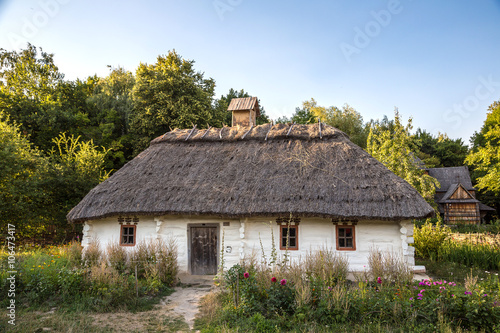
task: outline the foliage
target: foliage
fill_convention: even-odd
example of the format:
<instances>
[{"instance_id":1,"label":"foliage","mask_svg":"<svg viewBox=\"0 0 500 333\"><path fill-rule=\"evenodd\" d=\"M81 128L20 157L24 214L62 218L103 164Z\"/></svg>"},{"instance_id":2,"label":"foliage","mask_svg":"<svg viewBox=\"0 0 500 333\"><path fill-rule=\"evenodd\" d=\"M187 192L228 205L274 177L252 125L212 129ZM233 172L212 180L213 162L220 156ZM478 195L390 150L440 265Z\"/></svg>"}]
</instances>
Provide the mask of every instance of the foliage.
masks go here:
<instances>
[{"instance_id":1,"label":"foliage","mask_svg":"<svg viewBox=\"0 0 500 333\"><path fill-rule=\"evenodd\" d=\"M107 147L111 150L106 163L108 169L119 168L132 157L133 147L133 140L130 134L130 124L133 113L134 106L132 96L132 92L135 82L135 78L133 74L121 67L113 68L108 76L104 78L95 78L94 89L86 100L86 105L94 126L89 127L84 134L90 137L99 145Z\"/></svg>"},{"instance_id":2,"label":"foliage","mask_svg":"<svg viewBox=\"0 0 500 333\"><path fill-rule=\"evenodd\" d=\"M498 103L492 105L480 133L481 139L476 139L477 144L475 144L471 153L467 156L466 163L474 167L477 172L481 173L481 176L477 177L477 188L481 190L490 191L497 195L500 195L500 104Z\"/></svg>"},{"instance_id":3,"label":"foliage","mask_svg":"<svg viewBox=\"0 0 500 333\"><path fill-rule=\"evenodd\" d=\"M484 270L500 270L500 237L488 238L483 234L476 234L462 239L452 239L453 241L444 243L440 246L438 256L439 260L459 263L471 267L477 267Z\"/></svg>"},{"instance_id":4,"label":"foliage","mask_svg":"<svg viewBox=\"0 0 500 333\"><path fill-rule=\"evenodd\" d=\"M39 54L35 46L28 44L26 49L19 52L0 49L0 110L11 117L21 128L22 133L30 136L30 140L38 147L43 150L50 149L52 139L61 132L68 131L73 128L77 128L82 119L82 115L77 107L73 107L68 104L69 94L71 94L72 85L64 83L62 74L54 63L53 54L45 53L40 47Z\"/></svg>"},{"instance_id":5,"label":"foliage","mask_svg":"<svg viewBox=\"0 0 500 333\"><path fill-rule=\"evenodd\" d=\"M394 173L405 180L417 190L431 205L435 206L434 199L435 188L439 186L438 180L426 174L418 165L413 154L416 148L410 135L410 131L412 128L412 119L410 118L407 125L403 126L400 119L399 111L396 108L393 130L388 130L381 128L370 129L367 145L367 151Z\"/></svg>"},{"instance_id":6,"label":"foliage","mask_svg":"<svg viewBox=\"0 0 500 333\"><path fill-rule=\"evenodd\" d=\"M346 133L350 138L350 140L359 146L365 148L366 146L368 132L368 128L364 125L363 118L360 113L346 103L341 109L333 106L327 108L322 106L318 106L316 100L312 99L309 101L304 101L302 105L302 109L297 109L295 114L292 120L302 123L309 123L317 121L316 119L319 119L323 122L329 125L337 128Z\"/></svg>"},{"instance_id":7,"label":"foliage","mask_svg":"<svg viewBox=\"0 0 500 333\"><path fill-rule=\"evenodd\" d=\"M447 167L462 166L467 155L468 151L468 147L463 143L461 139L451 139L445 134L440 134L436 137L422 129L418 128L413 138L420 151L417 154L423 161L427 167Z\"/></svg>"},{"instance_id":8,"label":"foliage","mask_svg":"<svg viewBox=\"0 0 500 333\"><path fill-rule=\"evenodd\" d=\"M392 283L382 278L366 280L360 280L356 283L340 282L330 286L322 280L312 280L304 277L302 284L309 284L307 302L297 303L298 286L299 280L289 281L282 285L279 278L270 279L268 284L262 284L259 275L263 275L268 278L265 270L258 271L237 266L231 273L241 287L242 303L235 304L231 294L223 290L213 297L208 296L203 303L203 307L210 306L210 310L202 311L202 317L197 320L196 328L204 332L235 331L264 332L273 331L307 332L340 331L359 331L360 326L370 332L373 327L378 327L378 331L408 331L431 332L443 329L447 331L464 330L479 330L494 331L499 329L500 311L499 301L500 283L498 276L492 275L484 282L470 276L464 284L443 279L396 283ZM295 293L295 302L289 296L289 292ZM319 271L313 275L321 276ZM283 286L291 286L284 290Z\"/></svg>"},{"instance_id":9,"label":"foliage","mask_svg":"<svg viewBox=\"0 0 500 333\"><path fill-rule=\"evenodd\" d=\"M122 309L139 307L146 303L144 298L147 294L148 299L164 294L176 279L177 267L168 273L160 271L169 266L146 263L147 267L145 273L138 276L138 289L139 297L136 296L136 285L135 276L126 271L120 272L110 265L98 246L97 242L93 242L86 250L83 262L75 257L82 254L80 243L73 242L63 246L52 246L44 248L27 248L18 250L15 258L17 275L16 282L16 298L19 303L28 306L39 306L47 303L66 307L78 305L86 311L107 311L118 308ZM0 250L0 293L7 295L8 286L5 282L7 275L7 252ZM8 298L0 299L0 305L6 305Z\"/></svg>"},{"instance_id":10,"label":"foliage","mask_svg":"<svg viewBox=\"0 0 500 333\"><path fill-rule=\"evenodd\" d=\"M0 210L2 217L0 224L0 230L6 229L7 224L16 225L16 232L22 237L30 234L42 227L49 215L48 198L45 190L47 182L47 176L49 169L49 161L38 149L34 148L26 138L22 136L18 125L9 123L9 118L0 111Z\"/></svg>"},{"instance_id":11,"label":"foliage","mask_svg":"<svg viewBox=\"0 0 500 333\"><path fill-rule=\"evenodd\" d=\"M365 280L382 280L401 285L409 283L413 280L413 272L411 267L403 261L403 258L399 255L395 253L386 251L384 253L377 248L372 248L369 253L368 260L368 269L369 277L365 277Z\"/></svg>"},{"instance_id":12,"label":"foliage","mask_svg":"<svg viewBox=\"0 0 500 333\"><path fill-rule=\"evenodd\" d=\"M423 258L437 259L441 246L447 242L448 242L451 236L451 231L449 227L439 222L434 225L428 219L423 226L414 228L414 244L417 255Z\"/></svg>"},{"instance_id":13,"label":"foliage","mask_svg":"<svg viewBox=\"0 0 500 333\"><path fill-rule=\"evenodd\" d=\"M215 83L213 79L205 79L203 73L194 71L194 61L184 59L174 51L170 51L166 56L158 56L156 63L151 65L140 64L136 72L136 82L133 89L134 111L130 128L138 143L135 147L135 151L139 152L145 148L152 139L169 131L169 128L188 128L196 124L203 126L214 121L221 121L213 116L212 100L214 93Z\"/></svg>"}]
</instances>

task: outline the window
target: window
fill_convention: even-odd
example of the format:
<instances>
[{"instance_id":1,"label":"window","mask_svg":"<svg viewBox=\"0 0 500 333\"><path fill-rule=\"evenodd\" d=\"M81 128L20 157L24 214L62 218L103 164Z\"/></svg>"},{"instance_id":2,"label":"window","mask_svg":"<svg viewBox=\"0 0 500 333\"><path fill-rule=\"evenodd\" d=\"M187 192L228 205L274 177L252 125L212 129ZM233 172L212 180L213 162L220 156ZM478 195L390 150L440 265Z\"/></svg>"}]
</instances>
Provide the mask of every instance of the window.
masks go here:
<instances>
[{"instance_id":1,"label":"window","mask_svg":"<svg viewBox=\"0 0 500 333\"><path fill-rule=\"evenodd\" d=\"M345 226L341 226L337 225L336 228L337 246L337 250L356 250L355 237L355 226L353 225Z\"/></svg>"},{"instance_id":2,"label":"window","mask_svg":"<svg viewBox=\"0 0 500 333\"><path fill-rule=\"evenodd\" d=\"M280 225L280 250L298 250L298 225ZM287 245L287 241L288 243L288 248Z\"/></svg>"},{"instance_id":3,"label":"window","mask_svg":"<svg viewBox=\"0 0 500 333\"><path fill-rule=\"evenodd\" d=\"M125 246L133 246L135 245L136 235L136 226L134 225L123 225L121 226L120 245Z\"/></svg>"}]
</instances>

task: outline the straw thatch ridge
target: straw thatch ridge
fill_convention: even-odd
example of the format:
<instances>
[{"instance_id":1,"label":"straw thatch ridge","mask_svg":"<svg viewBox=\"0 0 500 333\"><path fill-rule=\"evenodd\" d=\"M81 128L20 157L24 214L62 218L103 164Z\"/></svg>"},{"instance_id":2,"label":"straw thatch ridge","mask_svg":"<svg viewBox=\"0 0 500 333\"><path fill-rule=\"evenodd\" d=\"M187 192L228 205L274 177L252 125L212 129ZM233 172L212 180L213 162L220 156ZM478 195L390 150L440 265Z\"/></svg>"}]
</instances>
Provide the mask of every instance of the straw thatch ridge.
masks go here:
<instances>
[{"instance_id":1,"label":"straw thatch ridge","mask_svg":"<svg viewBox=\"0 0 500 333\"><path fill-rule=\"evenodd\" d=\"M118 215L162 215L166 214L207 215L224 217L287 216L291 213L296 216L350 219L373 219L394 220L420 218L432 215L433 210L412 187L351 141L342 131L323 124L305 125L266 124L255 127L238 127L212 128L208 130L174 130L153 140L149 147L108 179L93 189L66 217L71 223Z\"/></svg>"}]
</instances>

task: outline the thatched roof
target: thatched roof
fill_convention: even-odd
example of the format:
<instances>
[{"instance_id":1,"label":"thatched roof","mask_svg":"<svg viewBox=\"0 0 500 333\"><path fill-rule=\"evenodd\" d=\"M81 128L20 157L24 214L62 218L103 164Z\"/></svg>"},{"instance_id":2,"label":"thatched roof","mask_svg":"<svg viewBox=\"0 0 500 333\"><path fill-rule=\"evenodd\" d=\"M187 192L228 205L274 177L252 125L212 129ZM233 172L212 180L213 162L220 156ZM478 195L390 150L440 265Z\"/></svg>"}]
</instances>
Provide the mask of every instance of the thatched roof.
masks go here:
<instances>
[{"instance_id":1,"label":"thatched roof","mask_svg":"<svg viewBox=\"0 0 500 333\"><path fill-rule=\"evenodd\" d=\"M213 215L222 217L279 216L301 216L349 219L374 219L395 220L427 217L434 211L410 184L395 175L379 162L348 139L347 135L335 128L321 124L307 125L266 124L251 128L237 127L211 128L207 130L174 130L152 141L149 147L108 179L93 189L66 217L71 223L117 215L157 215L168 214Z\"/></svg>"}]
</instances>

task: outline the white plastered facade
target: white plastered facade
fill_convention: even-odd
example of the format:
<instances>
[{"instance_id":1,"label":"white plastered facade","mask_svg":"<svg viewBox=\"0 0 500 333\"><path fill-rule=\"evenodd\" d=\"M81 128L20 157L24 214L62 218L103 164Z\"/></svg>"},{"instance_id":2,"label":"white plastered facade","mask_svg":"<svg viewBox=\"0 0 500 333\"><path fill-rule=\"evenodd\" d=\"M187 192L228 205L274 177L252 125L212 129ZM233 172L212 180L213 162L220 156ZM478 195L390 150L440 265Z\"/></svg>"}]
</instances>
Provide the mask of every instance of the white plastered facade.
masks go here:
<instances>
[{"instance_id":1,"label":"white plastered facade","mask_svg":"<svg viewBox=\"0 0 500 333\"><path fill-rule=\"evenodd\" d=\"M253 254L258 256L262 254L261 244L268 259L272 248L272 233L278 254L286 252L279 248L280 228L275 219L268 218L223 219L214 217L182 216L165 215L167 216L138 216L139 220L136 225L136 243L144 241L162 238L171 238L176 241L178 248L178 257L179 269L181 273L189 273L189 225L218 225L217 250L218 259L223 249L225 270L238 263L244 258ZM356 251L337 251L348 258L350 271L355 272L364 271L368 266L368 256L371 249L377 249L381 251L389 251L403 256L405 260L410 266L414 266L413 229L413 224L409 221L391 221L361 220L355 224L355 235ZM330 219L314 218L301 218L298 228L298 250L289 251L290 258L297 259L305 256L307 252L327 247L336 251L336 226ZM96 220L92 220L84 222L82 246L85 248L93 238L97 238L104 251L109 242L119 242L121 225L118 221L118 216ZM132 245L127 247L128 251L133 249Z\"/></svg>"}]
</instances>

